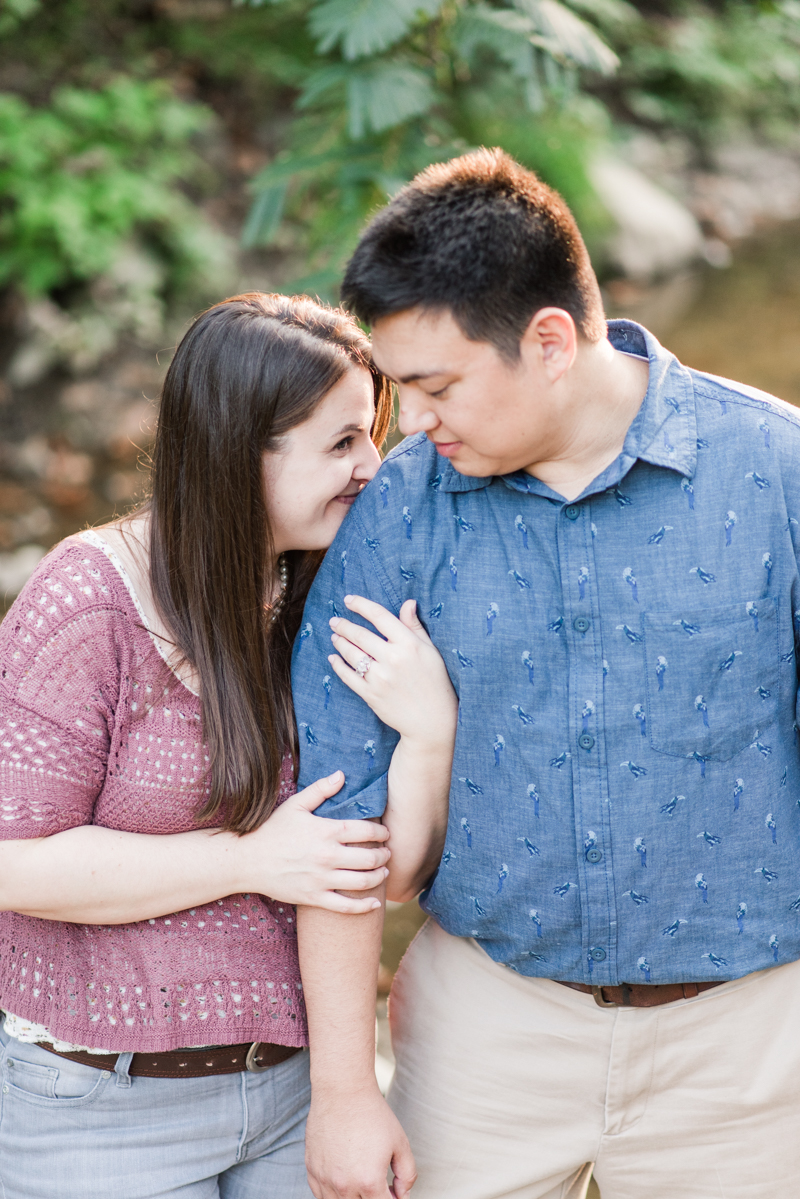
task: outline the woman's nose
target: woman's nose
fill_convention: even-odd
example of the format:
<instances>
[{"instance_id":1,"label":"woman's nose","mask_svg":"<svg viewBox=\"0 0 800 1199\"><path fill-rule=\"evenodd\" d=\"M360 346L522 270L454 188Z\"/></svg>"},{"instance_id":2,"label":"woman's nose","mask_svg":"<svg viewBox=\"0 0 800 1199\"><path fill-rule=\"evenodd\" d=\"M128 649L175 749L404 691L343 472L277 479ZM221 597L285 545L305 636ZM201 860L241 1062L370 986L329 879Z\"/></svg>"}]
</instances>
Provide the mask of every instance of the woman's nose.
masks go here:
<instances>
[{"instance_id":1,"label":"woman's nose","mask_svg":"<svg viewBox=\"0 0 800 1199\"><path fill-rule=\"evenodd\" d=\"M354 468L352 478L360 482L362 481L367 482L372 479L379 469L381 464L381 457L378 448L370 441L363 454Z\"/></svg>"}]
</instances>

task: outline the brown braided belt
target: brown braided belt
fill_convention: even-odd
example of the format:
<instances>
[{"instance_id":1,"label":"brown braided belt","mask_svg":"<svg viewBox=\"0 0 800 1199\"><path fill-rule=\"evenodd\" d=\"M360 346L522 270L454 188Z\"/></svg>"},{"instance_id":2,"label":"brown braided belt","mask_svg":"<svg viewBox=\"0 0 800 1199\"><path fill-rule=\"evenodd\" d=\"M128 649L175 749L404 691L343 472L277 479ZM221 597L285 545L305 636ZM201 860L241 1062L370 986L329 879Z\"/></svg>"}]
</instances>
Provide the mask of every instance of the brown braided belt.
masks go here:
<instances>
[{"instance_id":1,"label":"brown braided belt","mask_svg":"<svg viewBox=\"0 0 800 1199\"><path fill-rule=\"evenodd\" d=\"M710 981L695 983L655 984L623 984L616 986L594 986L557 980L565 986L582 993L592 995L599 1006L610 1008L621 1006L646 1007L654 1007L684 999L693 998L699 993L720 985L722 982Z\"/></svg>"},{"instance_id":2,"label":"brown braided belt","mask_svg":"<svg viewBox=\"0 0 800 1199\"><path fill-rule=\"evenodd\" d=\"M159 1053L134 1053L127 1072L131 1075L153 1078L194 1078L234 1073L245 1071L260 1073L290 1058L302 1050L298 1047L257 1042L230 1046L217 1046L200 1050L181 1050ZM104 1071L113 1071L119 1056L115 1054L96 1054L80 1051L62 1053L48 1043L39 1043L39 1047L60 1057Z\"/></svg>"}]
</instances>

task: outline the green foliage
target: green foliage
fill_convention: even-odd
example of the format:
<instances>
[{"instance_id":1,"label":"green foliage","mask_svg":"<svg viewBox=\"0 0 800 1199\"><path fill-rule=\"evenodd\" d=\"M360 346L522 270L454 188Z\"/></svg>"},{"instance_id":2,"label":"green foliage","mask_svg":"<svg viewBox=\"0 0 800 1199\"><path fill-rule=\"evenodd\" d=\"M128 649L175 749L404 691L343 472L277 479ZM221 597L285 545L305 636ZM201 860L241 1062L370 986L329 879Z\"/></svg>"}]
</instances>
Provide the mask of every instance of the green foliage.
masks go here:
<instances>
[{"instance_id":1,"label":"green foliage","mask_svg":"<svg viewBox=\"0 0 800 1199\"><path fill-rule=\"evenodd\" d=\"M702 147L743 129L773 137L792 132L800 111L800 7L796 0L765 5L729 0L719 12L698 3L684 5L672 19L646 20L638 15L619 26L614 40L622 60L622 69L607 94L611 106L630 121L670 132L681 131Z\"/></svg>"},{"instance_id":2,"label":"green foliage","mask_svg":"<svg viewBox=\"0 0 800 1199\"><path fill-rule=\"evenodd\" d=\"M311 10L309 22L310 30L317 43L317 49L320 54L325 54L338 47L347 62L384 51L404 37L415 23L420 12L434 18L442 7L443 0L397 0L389 5L383 0L324 0Z\"/></svg>"},{"instance_id":3,"label":"green foliage","mask_svg":"<svg viewBox=\"0 0 800 1199\"><path fill-rule=\"evenodd\" d=\"M191 145L192 137L207 126L211 115L203 108L177 99L165 83L119 77L97 90L66 87L56 90L47 108L33 108L15 94L0 95L0 284L15 284L31 297L91 279L108 270L128 239L135 235L146 242L168 265L168 287L184 289L196 286L218 257L218 238L211 232L209 248L204 250L201 238L210 232L197 210L177 187L177 182L198 176L202 163Z\"/></svg>"},{"instance_id":4,"label":"green foliage","mask_svg":"<svg viewBox=\"0 0 800 1199\"><path fill-rule=\"evenodd\" d=\"M28 19L38 12L42 0L0 0L0 36L7 35L13 32L21 22Z\"/></svg>"},{"instance_id":5,"label":"green foliage","mask_svg":"<svg viewBox=\"0 0 800 1199\"><path fill-rule=\"evenodd\" d=\"M550 180L557 181L576 210L585 214L590 232L604 223L581 163L600 123L590 105L575 100L576 75L581 68L603 77L616 70L617 56L592 25L557 0L317 0L304 6L308 29L317 53L298 67L302 80L288 146L254 181L255 200L243 234L247 245L267 245L293 228L309 257L312 273L299 283L330 295L366 216L424 166L486 141L514 144L519 157L534 168L547 162Z\"/></svg>"}]
</instances>

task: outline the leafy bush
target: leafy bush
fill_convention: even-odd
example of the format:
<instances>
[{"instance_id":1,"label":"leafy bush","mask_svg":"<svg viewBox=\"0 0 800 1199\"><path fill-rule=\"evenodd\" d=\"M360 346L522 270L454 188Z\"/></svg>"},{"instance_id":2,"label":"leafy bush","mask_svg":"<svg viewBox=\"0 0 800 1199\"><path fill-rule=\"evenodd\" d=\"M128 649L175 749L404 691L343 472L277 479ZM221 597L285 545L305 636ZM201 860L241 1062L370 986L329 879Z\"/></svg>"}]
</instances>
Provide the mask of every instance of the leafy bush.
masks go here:
<instances>
[{"instance_id":1,"label":"leafy bush","mask_svg":"<svg viewBox=\"0 0 800 1199\"><path fill-rule=\"evenodd\" d=\"M558 0L513 0L510 4L463 0L320 0L306 6L308 29L318 54L297 67L302 81L288 149L254 180L256 198L244 231L246 245L268 245L278 236L287 202L291 221L301 232L314 271L302 285L330 293L366 215L426 164L452 156L475 144L500 141L564 192L589 233L602 226L604 217L583 171L587 148L604 124L595 106L575 94L579 68L600 76L614 72L618 58L592 26ZM612 8L619 0L601 0Z\"/></svg>"},{"instance_id":2,"label":"leafy bush","mask_svg":"<svg viewBox=\"0 0 800 1199\"><path fill-rule=\"evenodd\" d=\"M669 4L665 15L645 17L629 6L629 19L611 24L601 19L600 24L622 60L617 78L597 88L620 122L638 124L667 133L684 133L701 151L729 136L743 133L780 140L793 134L800 111L800 4L795 0L760 4L737 0L726 0L713 6L696 2Z\"/></svg>"},{"instance_id":3,"label":"leafy bush","mask_svg":"<svg viewBox=\"0 0 800 1199\"><path fill-rule=\"evenodd\" d=\"M178 99L165 82L118 76L98 89L64 86L55 90L47 107L33 107L17 95L0 92L0 286L14 287L27 299L27 340L10 364L10 379L20 385L30 384L58 362L78 371L88 370L113 349L122 333L148 343L163 335L167 304L181 297L192 302L214 295L231 275L232 248L181 189L183 182L203 180L206 170L191 140L208 127L213 115L204 107Z\"/></svg>"},{"instance_id":4,"label":"leafy bush","mask_svg":"<svg viewBox=\"0 0 800 1199\"><path fill-rule=\"evenodd\" d=\"M177 182L197 177L204 168L191 143L192 136L208 126L210 114L200 106L177 99L165 83L119 77L98 91L67 86L56 91L48 108L34 109L18 96L0 93L0 284L16 284L31 297L97 277L108 270L134 233L167 263L167 286L173 290L203 286L218 261L219 236L209 229L196 208L177 187Z\"/></svg>"}]
</instances>

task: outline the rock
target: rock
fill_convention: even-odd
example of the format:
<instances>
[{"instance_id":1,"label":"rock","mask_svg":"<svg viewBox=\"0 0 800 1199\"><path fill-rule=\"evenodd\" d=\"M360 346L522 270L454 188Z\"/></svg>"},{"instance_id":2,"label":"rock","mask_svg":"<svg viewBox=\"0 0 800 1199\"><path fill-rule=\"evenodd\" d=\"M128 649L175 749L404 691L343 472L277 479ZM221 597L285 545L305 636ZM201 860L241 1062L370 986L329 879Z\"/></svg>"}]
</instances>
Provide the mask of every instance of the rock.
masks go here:
<instances>
[{"instance_id":1,"label":"rock","mask_svg":"<svg viewBox=\"0 0 800 1199\"><path fill-rule=\"evenodd\" d=\"M0 596L5 595L11 597L18 594L47 551L42 545L31 544L21 546L12 552L0 553Z\"/></svg>"},{"instance_id":2,"label":"rock","mask_svg":"<svg viewBox=\"0 0 800 1199\"><path fill-rule=\"evenodd\" d=\"M677 135L662 138L640 130L629 138L621 152L625 160L658 186L680 200L692 213L709 236L704 255L713 266L728 265L729 257L724 248L728 242L750 236L763 224L800 218L800 142L777 147L742 139L717 146L711 150L702 164L698 162L697 153L688 140Z\"/></svg>"},{"instance_id":3,"label":"rock","mask_svg":"<svg viewBox=\"0 0 800 1199\"><path fill-rule=\"evenodd\" d=\"M52 446L43 436L33 435L20 444L16 449L16 464L23 472L31 474L47 482L72 487L83 487L91 480L94 470L93 460L88 454L76 452L65 445Z\"/></svg>"},{"instance_id":4,"label":"rock","mask_svg":"<svg viewBox=\"0 0 800 1199\"><path fill-rule=\"evenodd\" d=\"M719 148L714 155L714 172L697 172L690 177L690 201L693 212L723 239L738 239L752 235L760 223L797 219L800 215L800 166L796 158L785 152L749 143L738 143Z\"/></svg>"},{"instance_id":5,"label":"rock","mask_svg":"<svg viewBox=\"0 0 800 1199\"><path fill-rule=\"evenodd\" d=\"M608 154L599 155L590 163L589 172L591 181L600 199L615 222L616 230L609 239L607 249L614 266L629 278L643 282L674 273L703 255L704 239L699 224L691 212L667 192L652 182L636 168Z\"/></svg>"}]
</instances>

